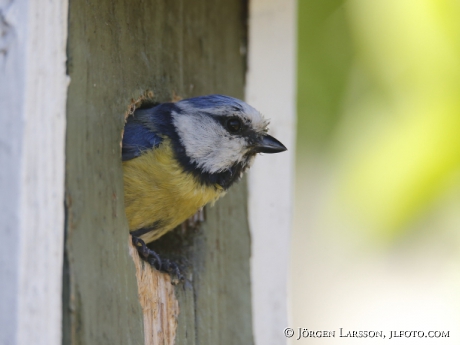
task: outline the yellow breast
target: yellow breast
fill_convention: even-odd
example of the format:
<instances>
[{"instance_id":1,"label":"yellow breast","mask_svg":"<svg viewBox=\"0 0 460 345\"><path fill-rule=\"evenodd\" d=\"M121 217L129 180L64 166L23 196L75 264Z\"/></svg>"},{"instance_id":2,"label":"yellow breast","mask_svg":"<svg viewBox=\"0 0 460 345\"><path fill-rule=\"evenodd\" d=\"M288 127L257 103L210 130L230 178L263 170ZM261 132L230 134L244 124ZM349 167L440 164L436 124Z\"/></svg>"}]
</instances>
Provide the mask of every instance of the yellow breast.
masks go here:
<instances>
[{"instance_id":1,"label":"yellow breast","mask_svg":"<svg viewBox=\"0 0 460 345\"><path fill-rule=\"evenodd\" d=\"M204 186L190 173L186 173L174 157L169 139L164 139L161 145L157 148L146 152L137 158L123 162L125 202L125 208L130 231L146 228L155 227L153 231L147 233L140 237L147 243L153 241L180 224L209 202L214 202L225 193L220 185Z\"/></svg>"}]
</instances>

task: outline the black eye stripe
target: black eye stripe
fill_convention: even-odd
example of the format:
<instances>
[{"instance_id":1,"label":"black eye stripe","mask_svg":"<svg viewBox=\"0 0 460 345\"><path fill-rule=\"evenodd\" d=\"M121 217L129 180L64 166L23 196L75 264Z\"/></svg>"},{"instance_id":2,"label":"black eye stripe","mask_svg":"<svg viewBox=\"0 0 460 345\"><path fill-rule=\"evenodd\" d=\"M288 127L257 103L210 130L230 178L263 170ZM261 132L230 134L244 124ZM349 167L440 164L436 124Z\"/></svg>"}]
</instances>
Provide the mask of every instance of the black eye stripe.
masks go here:
<instances>
[{"instance_id":1,"label":"black eye stripe","mask_svg":"<svg viewBox=\"0 0 460 345\"><path fill-rule=\"evenodd\" d=\"M220 123L224 129L225 128L230 134L239 134L244 135L249 128L250 130L251 124L250 120L244 119L243 119L238 116L232 115L234 116L218 116L208 113L207 114L208 116L212 118L216 121ZM237 127L235 120L239 122L239 129L235 131L236 125ZM233 128L228 128L231 124Z\"/></svg>"}]
</instances>

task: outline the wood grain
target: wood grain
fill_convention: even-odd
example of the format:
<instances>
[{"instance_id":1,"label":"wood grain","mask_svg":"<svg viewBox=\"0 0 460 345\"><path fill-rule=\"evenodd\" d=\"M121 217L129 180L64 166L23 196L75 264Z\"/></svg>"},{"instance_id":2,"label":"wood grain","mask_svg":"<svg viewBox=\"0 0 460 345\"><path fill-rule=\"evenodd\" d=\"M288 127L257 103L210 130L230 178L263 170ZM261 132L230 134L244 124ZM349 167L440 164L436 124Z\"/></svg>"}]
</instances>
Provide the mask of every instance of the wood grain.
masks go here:
<instances>
[{"instance_id":1,"label":"wood grain","mask_svg":"<svg viewBox=\"0 0 460 345\"><path fill-rule=\"evenodd\" d=\"M68 1L50 0L8 0L0 2L0 344L22 344L55 345L61 343L61 293L64 233L63 229L64 219L65 115L68 79L65 69Z\"/></svg>"},{"instance_id":2,"label":"wood grain","mask_svg":"<svg viewBox=\"0 0 460 345\"><path fill-rule=\"evenodd\" d=\"M171 345L175 344L175 340L177 325L177 320L179 313L179 306L169 274L162 273L153 268L140 258L136 249L132 244L130 236L129 238L129 252L135 264L138 287L139 300L143 311L144 337L144 345L151 345L158 344Z\"/></svg>"}]
</instances>

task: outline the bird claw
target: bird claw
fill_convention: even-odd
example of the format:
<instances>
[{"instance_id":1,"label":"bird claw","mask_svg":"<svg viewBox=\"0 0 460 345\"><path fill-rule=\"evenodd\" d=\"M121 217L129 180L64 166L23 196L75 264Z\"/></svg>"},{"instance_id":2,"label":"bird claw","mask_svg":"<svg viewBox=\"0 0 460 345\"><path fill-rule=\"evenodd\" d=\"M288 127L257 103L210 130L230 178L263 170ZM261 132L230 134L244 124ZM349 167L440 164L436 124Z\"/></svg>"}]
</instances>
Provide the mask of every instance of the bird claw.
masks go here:
<instances>
[{"instance_id":1,"label":"bird claw","mask_svg":"<svg viewBox=\"0 0 460 345\"><path fill-rule=\"evenodd\" d=\"M132 236L132 241L138 252L143 259L151 264L151 265L159 270L161 270L162 263L160 258L158 254L154 251L147 247L147 246L143 240L137 237Z\"/></svg>"},{"instance_id":2,"label":"bird claw","mask_svg":"<svg viewBox=\"0 0 460 345\"><path fill-rule=\"evenodd\" d=\"M185 281L185 277L181 272L180 266L176 262L166 259L161 260L160 256L153 250L147 247L147 246L143 240L137 237L132 236L132 243L136 248L142 259L148 262L151 266L160 271L170 274L174 281L181 282Z\"/></svg>"},{"instance_id":3,"label":"bird claw","mask_svg":"<svg viewBox=\"0 0 460 345\"><path fill-rule=\"evenodd\" d=\"M161 271L167 272L168 273L173 277L177 278L177 282L181 282L185 281L185 277L184 276L181 272L180 266L175 262L168 259L164 259L162 263Z\"/></svg>"}]
</instances>

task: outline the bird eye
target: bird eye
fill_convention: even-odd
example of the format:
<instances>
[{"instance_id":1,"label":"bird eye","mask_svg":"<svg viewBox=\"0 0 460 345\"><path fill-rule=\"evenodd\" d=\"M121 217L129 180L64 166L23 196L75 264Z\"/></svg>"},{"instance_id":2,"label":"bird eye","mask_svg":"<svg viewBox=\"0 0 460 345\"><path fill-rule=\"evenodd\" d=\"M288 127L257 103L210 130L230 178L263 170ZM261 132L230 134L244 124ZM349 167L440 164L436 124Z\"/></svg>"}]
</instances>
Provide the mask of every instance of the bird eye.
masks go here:
<instances>
[{"instance_id":1,"label":"bird eye","mask_svg":"<svg viewBox=\"0 0 460 345\"><path fill-rule=\"evenodd\" d=\"M240 120L236 118L231 118L233 119L228 120L226 125L227 129L230 133L235 133L240 131L241 127L241 122Z\"/></svg>"}]
</instances>

